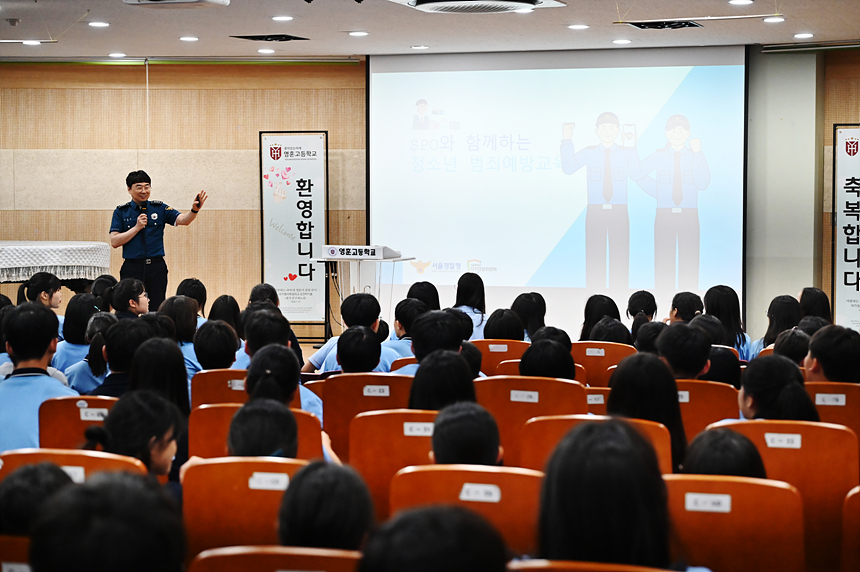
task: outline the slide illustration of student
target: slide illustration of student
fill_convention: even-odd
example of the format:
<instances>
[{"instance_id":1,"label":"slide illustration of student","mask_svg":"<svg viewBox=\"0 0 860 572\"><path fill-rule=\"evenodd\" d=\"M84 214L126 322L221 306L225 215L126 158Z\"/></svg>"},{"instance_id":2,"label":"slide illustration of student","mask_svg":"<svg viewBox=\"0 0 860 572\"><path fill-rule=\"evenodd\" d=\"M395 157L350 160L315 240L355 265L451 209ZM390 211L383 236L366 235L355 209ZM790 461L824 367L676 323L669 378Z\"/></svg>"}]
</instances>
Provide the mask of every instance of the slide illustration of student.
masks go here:
<instances>
[{"instance_id":1,"label":"slide illustration of student","mask_svg":"<svg viewBox=\"0 0 860 572\"><path fill-rule=\"evenodd\" d=\"M591 292L606 289L607 243L609 256L609 289L627 289L629 284L629 222L627 206L628 178L638 181L646 176L641 169L637 148L617 145L616 140L621 132L621 125L617 116L610 111L598 115L595 131L600 143L575 151L571 138L575 125L571 123L563 123L563 137L560 147L563 173L571 175L583 167L587 167L586 256L586 286Z\"/></svg>"},{"instance_id":2,"label":"slide illustration of student","mask_svg":"<svg viewBox=\"0 0 860 572\"><path fill-rule=\"evenodd\" d=\"M675 290L676 269L675 264L677 244L678 264L677 273L679 290L695 291L699 289L700 228L697 201L699 192L706 189L710 182L710 171L701 147L701 139L690 139L691 131L689 120L684 115L673 115L667 120L665 131L667 142L665 147L656 151L641 162L641 169L645 176L656 170L656 186L649 175L647 182L652 184L640 184L646 192L657 199L655 226L655 285L657 289Z\"/></svg>"},{"instance_id":3,"label":"slide illustration of student","mask_svg":"<svg viewBox=\"0 0 860 572\"><path fill-rule=\"evenodd\" d=\"M416 113L413 117L413 130L426 130L430 129L430 116L428 115L429 107L427 101L423 99L419 99L416 103Z\"/></svg>"}]
</instances>

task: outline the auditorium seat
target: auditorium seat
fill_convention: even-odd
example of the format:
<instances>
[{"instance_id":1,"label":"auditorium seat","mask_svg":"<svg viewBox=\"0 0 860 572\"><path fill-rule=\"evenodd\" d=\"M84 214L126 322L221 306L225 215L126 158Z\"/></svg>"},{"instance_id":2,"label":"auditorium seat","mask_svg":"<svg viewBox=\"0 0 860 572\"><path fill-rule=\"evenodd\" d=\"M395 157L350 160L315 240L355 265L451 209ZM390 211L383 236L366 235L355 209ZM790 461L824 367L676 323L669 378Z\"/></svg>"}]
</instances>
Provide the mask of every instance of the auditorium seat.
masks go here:
<instances>
[{"instance_id":1,"label":"auditorium seat","mask_svg":"<svg viewBox=\"0 0 860 572\"><path fill-rule=\"evenodd\" d=\"M841 563L841 572L857 572L860 568L860 485L852 489L848 494L843 505L843 521L842 540Z\"/></svg>"},{"instance_id":2,"label":"auditorium seat","mask_svg":"<svg viewBox=\"0 0 860 572\"><path fill-rule=\"evenodd\" d=\"M204 550L217 547L247 545L277 545L279 541L277 532L278 514L282 497L293 475L308 463L304 460L251 457L228 457L204 460L187 468L182 479L183 491L183 509L187 538L187 560Z\"/></svg>"},{"instance_id":3,"label":"auditorium seat","mask_svg":"<svg viewBox=\"0 0 860 572\"><path fill-rule=\"evenodd\" d=\"M534 559L530 560L513 560L507 564L508 571L518 571L565 572L569 571L576 572L665 572L661 569L647 567L609 563L602 563L571 561L551 560Z\"/></svg>"},{"instance_id":4,"label":"auditorium seat","mask_svg":"<svg viewBox=\"0 0 860 572\"><path fill-rule=\"evenodd\" d=\"M805 572L803 504L799 493L795 487L781 481L727 476L697 475L663 475L667 487L670 521L672 525L670 536L673 562L682 559L690 565L707 567L713 572L771 572Z\"/></svg>"},{"instance_id":5,"label":"auditorium seat","mask_svg":"<svg viewBox=\"0 0 860 572\"><path fill-rule=\"evenodd\" d=\"M458 504L481 514L498 529L510 549L519 554L532 554L536 548L537 528L542 472L519 468L470 465L430 465L405 468L397 472L391 483L390 508L393 515L402 510L424 505L443 504Z\"/></svg>"},{"instance_id":6,"label":"auditorium seat","mask_svg":"<svg viewBox=\"0 0 860 572\"><path fill-rule=\"evenodd\" d=\"M6 451L0 454L0 481L22 466L48 462L54 463L67 472L74 482L80 483L96 472L124 471L142 474L148 474L146 468L142 462L136 458L97 451L64 449L42 449L29 448Z\"/></svg>"},{"instance_id":7,"label":"auditorium seat","mask_svg":"<svg viewBox=\"0 0 860 572\"><path fill-rule=\"evenodd\" d=\"M579 382L554 378L518 376L496 376L476 379L474 383L477 401L492 414L498 425L501 443L504 448L504 462L506 466L519 466L520 458L520 436L524 424L533 417L551 415L583 414L588 412L585 388Z\"/></svg>"},{"instance_id":8,"label":"auditorium seat","mask_svg":"<svg viewBox=\"0 0 860 572\"><path fill-rule=\"evenodd\" d=\"M237 403L241 404L247 402L248 396L245 390L245 378L248 370L230 369L214 369L197 372L193 377L191 383L191 409L205 404L226 403Z\"/></svg>"},{"instance_id":9,"label":"auditorium seat","mask_svg":"<svg viewBox=\"0 0 860 572\"><path fill-rule=\"evenodd\" d=\"M389 491L392 478L400 469L410 466L431 464L429 454L432 449L433 424L438 412L432 411L401 409L381 411L371 411L358 414L351 421L349 430L350 438L350 465L361 474L370 491L374 502L377 521L381 522L389 517Z\"/></svg>"},{"instance_id":10,"label":"auditorium seat","mask_svg":"<svg viewBox=\"0 0 860 572\"><path fill-rule=\"evenodd\" d=\"M0 566L3 572L29 572L29 549L30 541L29 537L25 536L0 535Z\"/></svg>"},{"instance_id":11,"label":"auditorium seat","mask_svg":"<svg viewBox=\"0 0 860 572\"><path fill-rule=\"evenodd\" d=\"M860 437L860 385L852 383L832 382L805 382L804 387L815 405L822 422L845 425L853 431Z\"/></svg>"},{"instance_id":12,"label":"auditorium seat","mask_svg":"<svg viewBox=\"0 0 860 572\"><path fill-rule=\"evenodd\" d=\"M385 373L349 373L336 375L325 380L323 392L324 396L324 428L330 437L333 450L344 463L349 462L349 425L355 415L367 411L407 408L413 376L408 376Z\"/></svg>"},{"instance_id":13,"label":"auditorium seat","mask_svg":"<svg viewBox=\"0 0 860 572\"><path fill-rule=\"evenodd\" d=\"M357 551L296 547L268 546L236 546L207 550L197 555L190 565L189 572L233 572L237 571L274 572L285 570L311 570L321 572L354 572L361 557L361 553Z\"/></svg>"},{"instance_id":14,"label":"auditorium seat","mask_svg":"<svg viewBox=\"0 0 860 572\"><path fill-rule=\"evenodd\" d=\"M738 350L735 348L730 346L715 344L713 344L712 347L715 348L727 349L733 352L738 359L740 359L740 355Z\"/></svg>"},{"instance_id":15,"label":"auditorium seat","mask_svg":"<svg viewBox=\"0 0 860 572\"><path fill-rule=\"evenodd\" d=\"M417 363L417 359L413 356L409 357L403 357L395 359L392 363L390 367L390 371L395 371L407 365Z\"/></svg>"},{"instance_id":16,"label":"auditorium seat","mask_svg":"<svg viewBox=\"0 0 860 572\"><path fill-rule=\"evenodd\" d=\"M756 357L765 357L771 355L773 355L774 350L775 349L771 346L764 348L760 351Z\"/></svg>"},{"instance_id":17,"label":"auditorium seat","mask_svg":"<svg viewBox=\"0 0 860 572\"><path fill-rule=\"evenodd\" d=\"M321 379L316 381L311 381L303 384L305 388L311 391L318 397L322 400L325 382L325 379Z\"/></svg>"},{"instance_id":18,"label":"auditorium seat","mask_svg":"<svg viewBox=\"0 0 860 572\"><path fill-rule=\"evenodd\" d=\"M609 396L612 388L606 387L592 387L586 387L588 412L595 415L605 415Z\"/></svg>"},{"instance_id":19,"label":"auditorium seat","mask_svg":"<svg viewBox=\"0 0 860 572\"><path fill-rule=\"evenodd\" d=\"M520 466L543 471L558 442L575 427L585 422L604 422L614 417L595 415L557 415L531 418L524 426L521 435L521 449ZM661 472L665 474L672 474L671 438L668 429L662 424L646 420L632 419L624 419L650 441L656 451Z\"/></svg>"},{"instance_id":20,"label":"auditorium seat","mask_svg":"<svg viewBox=\"0 0 860 572\"><path fill-rule=\"evenodd\" d=\"M519 369L520 359L514 359L510 360L505 360L499 363L496 369L495 375L519 375Z\"/></svg>"},{"instance_id":21,"label":"auditorium seat","mask_svg":"<svg viewBox=\"0 0 860 572\"><path fill-rule=\"evenodd\" d=\"M837 570L840 554L841 532L844 500L849 491L860 484L860 456L857 437L851 430L843 426L825 423L790 421L756 420L752 421L725 421L712 425L707 428L727 428L745 435L755 444L763 460L768 478L784 481L796 487L802 496L804 509L805 547L808 571L813 572Z\"/></svg>"},{"instance_id":22,"label":"auditorium seat","mask_svg":"<svg viewBox=\"0 0 860 572\"><path fill-rule=\"evenodd\" d=\"M516 340L492 339L471 340L471 343L480 350L482 356L481 371L488 376L495 375L497 366L503 361L516 359L520 359L525 352L531 345L527 342Z\"/></svg>"},{"instance_id":23,"label":"auditorium seat","mask_svg":"<svg viewBox=\"0 0 860 572\"><path fill-rule=\"evenodd\" d=\"M236 411L240 410L241 404L211 404L203 405L192 410L188 422L189 455L205 458L227 457L228 453L227 446L227 438L231 421ZM298 451L295 458L309 460L323 457L320 422L315 415L301 410L291 409L297 423L298 433Z\"/></svg>"},{"instance_id":24,"label":"auditorium seat","mask_svg":"<svg viewBox=\"0 0 860 572\"><path fill-rule=\"evenodd\" d=\"M688 444L692 442L694 438L710 424L727 419L739 419L738 396L738 390L726 383L698 380L676 380L679 397L679 404L686 436Z\"/></svg>"},{"instance_id":25,"label":"auditorium seat","mask_svg":"<svg viewBox=\"0 0 860 572\"><path fill-rule=\"evenodd\" d=\"M112 397L88 396L66 396L49 399L43 402L39 409L39 433L40 447L44 448L67 449L80 449L85 443L84 430L91 425L103 425L104 419L113 405L119 399Z\"/></svg>"},{"instance_id":26,"label":"auditorium seat","mask_svg":"<svg viewBox=\"0 0 860 572\"><path fill-rule=\"evenodd\" d=\"M636 353L635 347L629 345L611 342L591 341L577 341L572 344L571 353L576 364L580 364L584 366L587 372L587 385L598 387L607 387L609 379L608 368L619 363L623 358Z\"/></svg>"}]
</instances>

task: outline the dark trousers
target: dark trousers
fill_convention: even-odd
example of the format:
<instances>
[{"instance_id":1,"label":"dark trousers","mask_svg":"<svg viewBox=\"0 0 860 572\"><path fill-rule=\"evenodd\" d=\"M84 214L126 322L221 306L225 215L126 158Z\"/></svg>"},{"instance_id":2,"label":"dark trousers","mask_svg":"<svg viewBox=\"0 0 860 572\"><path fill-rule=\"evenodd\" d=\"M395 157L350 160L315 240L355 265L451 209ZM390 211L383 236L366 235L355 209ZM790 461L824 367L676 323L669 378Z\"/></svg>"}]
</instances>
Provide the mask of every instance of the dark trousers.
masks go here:
<instances>
[{"instance_id":1,"label":"dark trousers","mask_svg":"<svg viewBox=\"0 0 860 572\"><path fill-rule=\"evenodd\" d=\"M156 311L165 299L168 279L168 270L163 257L155 257L146 259L125 259L120 271L120 279L135 278L142 281L149 296L149 305L150 311Z\"/></svg>"},{"instance_id":2,"label":"dark trousers","mask_svg":"<svg viewBox=\"0 0 860 572\"><path fill-rule=\"evenodd\" d=\"M658 208L656 212L655 225L655 285L658 290L667 291L689 291L696 292L699 288L699 261L700 229L697 209L683 209L679 212L672 212L672 208ZM676 248L677 246L678 267L677 271L678 287L675 286L676 272Z\"/></svg>"},{"instance_id":3,"label":"dark trousers","mask_svg":"<svg viewBox=\"0 0 860 572\"><path fill-rule=\"evenodd\" d=\"M627 289L629 280L629 218L626 204L613 204L611 209L604 209L602 204L589 204L587 208L586 223L586 286L590 292L596 293L607 288L607 247L609 254L609 289Z\"/></svg>"}]
</instances>

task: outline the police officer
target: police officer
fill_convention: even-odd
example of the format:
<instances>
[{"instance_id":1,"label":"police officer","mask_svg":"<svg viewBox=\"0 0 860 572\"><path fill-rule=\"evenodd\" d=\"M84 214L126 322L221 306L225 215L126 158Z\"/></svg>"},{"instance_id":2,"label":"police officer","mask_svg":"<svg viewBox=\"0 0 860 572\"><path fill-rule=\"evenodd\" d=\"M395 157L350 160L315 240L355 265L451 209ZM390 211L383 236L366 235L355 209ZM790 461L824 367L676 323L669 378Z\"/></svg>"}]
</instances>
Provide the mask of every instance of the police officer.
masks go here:
<instances>
[{"instance_id":1,"label":"police officer","mask_svg":"<svg viewBox=\"0 0 860 572\"><path fill-rule=\"evenodd\" d=\"M187 225L194 221L207 198L206 192L202 191L195 197L190 213L181 213L160 201L150 201L151 180L147 173L141 170L129 173L126 179L127 188L132 200L115 208L110 228L111 244L113 248L123 247L124 262L120 272L120 279L135 278L143 281L150 300L150 306L155 312L165 299L168 276L168 271L164 258L163 234L165 225Z\"/></svg>"}]
</instances>

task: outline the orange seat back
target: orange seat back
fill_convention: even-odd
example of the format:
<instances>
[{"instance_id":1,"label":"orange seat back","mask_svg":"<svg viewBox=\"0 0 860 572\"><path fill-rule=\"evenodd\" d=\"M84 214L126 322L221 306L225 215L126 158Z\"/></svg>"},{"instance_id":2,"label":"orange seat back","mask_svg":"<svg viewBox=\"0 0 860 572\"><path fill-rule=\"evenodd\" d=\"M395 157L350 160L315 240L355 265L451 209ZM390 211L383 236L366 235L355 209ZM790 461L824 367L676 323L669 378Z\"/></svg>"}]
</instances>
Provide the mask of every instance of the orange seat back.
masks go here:
<instances>
[{"instance_id":1,"label":"orange seat back","mask_svg":"<svg viewBox=\"0 0 860 572\"><path fill-rule=\"evenodd\" d=\"M207 550L197 555L190 565L189 572L233 572L241 570L271 571L284 570L312 570L322 572L354 572L361 557L361 553L357 551L296 547L268 546L238 546Z\"/></svg>"},{"instance_id":2,"label":"orange seat back","mask_svg":"<svg viewBox=\"0 0 860 572\"><path fill-rule=\"evenodd\" d=\"M195 408L205 404L228 403L237 403L242 404L248 401L248 397L245 387L245 380L248 370L230 369L201 370L193 376L191 384L191 409Z\"/></svg>"},{"instance_id":3,"label":"orange seat back","mask_svg":"<svg viewBox=\"0 0 860 572\"><path fill-rule=\"evenodd\" d=\"M586 387L588 412L595 415L605 415L606 413L608 400L611 388L607 387Z\"/></svg>"},{"instance_id":4,"label":"orange seat back","mask_svg":"<svg viewBox=\"0 0 860 572\"><path fill-rule=\"evenodd\" d=\"M0 565L3 571L18 571L29 570L29 567L22 566L29 564L29 549L30 541L29 537L24 536L0 535Z\"/></svg>"},{"instance_id":5,"label":"orange seat back","mask_svg":"<svg viewBox=\"0 0 860 572\"><path fill-rule=\"evenodd\" d=\"M480 350L482 356L481 371L488 376L496 375L498 365L503 361L520 359L525 352L531 345L527 342L516 340L482 339L470 341Z\"/></svg>"},{"instance_id":6,"label":"orange seat back","mask_svg":"<svg viewBox=\"0 0 860 572\"><path fill-rule=\"evenodd\" d=\"M506 466L520 466L520 435L525 422L534 417L550 415L583 414L587 412L587 399L584 386L575 381L552 378L520 376L481 377L474 381L477 402L489 411L495 419L499 429L501 443L504 448L504 462Z\"/></svg>"},{"instance_id":7,"label":"orange seat back","mask_svg":"<svg viewBox=\"0 0 860 572\"><path fill-rule=\"evenodd\" d=\"M148 473L144 464L136 458L97 451L64 449L31 449L12 450L0 453L0 482L21 466L38 464L44 462L49 462L57 465L67 472L74 482L80 483L96 472L105 472L124 471L144 475Z\"/></svg>"},{"instance_id":8,"label":"orange seat back","mask_svg":"<svg viewBox=\"0 0 860 572\"><path fill-rule=\"evenodd\" d=\"M843 507L843 519L841 565L841 572L855 572L860 569L860 486L853 488L846 497Z\"/></svg>"},{"instance_id":9,"label":"orange seat back","mask_svg":"<svg viewBox=\"0 0 860 572\"><path fill-rule=\"evenodd\" d=\"M852 383L830 382L805 382L804 387L815 405L822 422L844 425L851 429L855 434L860 435L860 385Z\"/></svg>"},{"instance_id":10,"label":"orange seat back","mask_svg":"<svg viewBox=\"0 0 860 572\"><path fill-rule=\"evenodd\" d=\"M679 405L688 444L710 424L727 419L735 419L739 418L738 395L738 390L728 384L717 382L698 380L676 380L679 397Z\"/></svg>"},{"instance_id":11,"label":"orange seat back","mask_svg":"<svg viewBox=\"0 0 860 572\"><path fill-rule=\"evenodd\" d=\"M84 431L91 425L103 425L104 419L113 405L119 399L112 397L90 396L66 396L49 399L43 402L39 408L39 435L40 447L44 448L65 449L80 449L85 443Z\"/></svg>"},{"instance_id":12,"label":"orange seat back","mask_svg":"<svg viewBox=\"0 0 860 572\"><path fill-rule=\"evenodd\" d=\"M409 466L430 464L429 453L432 449L432 438L433 424L438 412L406 409L364 412L355 416L350 424L350 465L360 473L368 487L374 502L377 521L385 521L389 515L389 490L392 477L401 469Z\"/></svg>"},{"instance_id":13,"label":"orange seat back","mask_svg":"<svg viewBox=\"0 0 860 572\"><path fill-rule=\"evenodd\" d=\"M665 572L661 569L640 566L609 563L605 563L570 561L558 561L550 560L534 559L532 560L513 560L508 563L507 569L510 571L521 571L562 572L570 571L575 572Z\"/></svg>"},{"instance_id":14,"label":"orange seat back","mask_svg":"<svg viewBox=\"0 0 860 572\"><path fill-rule=\"evenodd\" d=\"M771 355L773 355L775 349L771 346L764 348L758 353L756 357L763 357Z\"/></svg>"},{"instance_id":15,"label":"orange seat back","mask_svg":"<svg viewBox=\"0 0 860 572\"><path fill-rule=\"evenodd\" d=\"M587 385L598 387L607 387L610 374L606 371L610 366L617 365L623 358L636 353L635 347L629 345L611 342L587 341L577 341L572 344L571 353L576 364L583 365L587 371Z\"/></svg>"},{"instance_id":16,"label":"orange seat back","mask_svg":"<svg viewBox=\"0 0 860 572\"><path fill-rule=\"evenodd\" d=\"M403 357L395 359L392 363L390 369L393 372L407 365L417 363L417 359L413 356L409 357Z\"/></svg>"},{"instance_id":17,"label":"orange seat back","mask_svg":"<svg viewBox=\"0 0 860 572\"><path fill-rule=\"evenodd\" d=\"M495 375L520 375L519 369L520 359L515 359L513 360L505 360L499 363L496 369Z\"/></svg>"}]
</instances>

